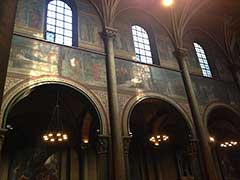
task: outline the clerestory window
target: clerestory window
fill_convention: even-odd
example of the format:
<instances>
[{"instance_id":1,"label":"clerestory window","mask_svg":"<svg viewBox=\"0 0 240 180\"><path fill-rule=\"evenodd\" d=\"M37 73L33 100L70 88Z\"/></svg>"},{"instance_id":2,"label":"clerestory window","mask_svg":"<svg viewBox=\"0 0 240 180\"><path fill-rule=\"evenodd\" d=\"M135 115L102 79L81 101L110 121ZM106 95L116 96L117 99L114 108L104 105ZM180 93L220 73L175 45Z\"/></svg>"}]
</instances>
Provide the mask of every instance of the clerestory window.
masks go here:
<instances>
[{"instance_id":1,"label":"clerestory window","mask_svg":"<svg viewBox=\"0 0 240 180\"><path fill-rule=\"evenodd\" d=\"M212 78L212 75L208 62L205 52L201 45L197 44L199 43L194 43L194 46L198 59L202 72L203 76L206 77Z\"/></svg>"},{"instance_id":2,"label":"clerestory window","mask_svg":"<svg viewBox=\"0 0 240 180\"><path fill-rule=\"evenodd\" d=\"M152 54L151 51L149 37L147 31L141 27L137 25L133 25L132 28L132 32L134 45L136 57L136 60L144 63L153 64Z\"/></svg>"},{"instance_id":3,"label":"clerestory window","mask_svg":"<svg viewBox=\"0 0 240 180\"><path fill-rule=\"evenodd\" d=\"M48 2L47 7L46 17L45 34L45 38L46 40L60 44L71 46L73 45L73 13L71 8L68 4L61 0L52 0Z\"/></svg>"}]
</instances>

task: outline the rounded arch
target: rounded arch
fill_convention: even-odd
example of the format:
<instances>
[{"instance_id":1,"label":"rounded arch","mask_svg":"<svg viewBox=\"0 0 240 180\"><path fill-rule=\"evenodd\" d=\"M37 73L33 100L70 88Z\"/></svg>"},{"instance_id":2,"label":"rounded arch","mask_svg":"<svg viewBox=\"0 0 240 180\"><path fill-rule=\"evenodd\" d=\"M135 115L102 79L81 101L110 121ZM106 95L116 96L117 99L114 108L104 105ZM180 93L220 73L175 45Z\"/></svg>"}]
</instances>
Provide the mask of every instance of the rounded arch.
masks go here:
<instances>
[{"instance_id":1,"label":"rounded arch","mask_svg":"<svg viewBox=\"0 0 240 180\"><path fill-rule=\"evenodd\" d=\"M228 105L222 102L214 102L210 104L205 108L203 115L203 121L206 128L208 123L210 113L215 110L219 108L223 108L230 111L231 112L237 115L239 118L240 120L240 111L236 110L235 108L230 105Z\"/></svg>"},{"instance_id":2,"label":"rounded arch","mask_svg":"<svg viewBox=\"0 0 240 180\"><path fill-rule=\"evenodd\" d=\"M19 83L12 88L4 95L3 100L0 117L0 122L2 127L4 127L9 112L14 105L29 94L34 87L37 87L42 85L51 84L56 84L66 86L74 89L85 96L92 104L98 114L100 126L100 134L105 135L107 135L109 131L108 128L107 117L106 112L101 102L97 97L91 90L84 86L71 80L60 77L52 76L51 77L47 76L43 76L30 80L28 79L24 81Z\"/></svg>"},{"instance_id":3,"label":"rounded arch","mask_svg":"<svg viewBox=\"0 0 240 180\"><path fill-rule=\"evenodd\" d=\"M196 27L192 27L185 31L184 36L183 34L183 39L189 35L189 33L197 33L211 40L212 40L213 43L221 50L225 57L226 59L227 57L225 49L224 51L224 46L210 33L201 28ZM195 42L197 42L204 45L205 43L199 38L196 39L195 37Z\"/></svg>"},{"instance_id":4,"label":"rounded arch","mask_svg":"<svg viewBox=\"0 0 240 180\"><path fill-rule=\"evenodd\" d=\"M144 100L149 99L157 99L165 102L169 104L175 108L182 116L186 122L187 125L189 129L192 134L193 138L197 138L193 123L190 117L185 111L182 107L173 100L168 97L164 96L154 93L145 93L143 94L137 95L131 98L128 102L123 111L122 118L122 122L123 136L127 136L131 135L130 128L130 118L133 110L135 106Z\"/></svg>"},{"instance_id":5,"label":"rounded arch","mask_svg":"<svg viewBox=\"0 0 240 180\"><path fill-rule=\"evenodd\" d=\"M168 26L166 26L160 22L159 21L154 15L147 11L141 8L135 7L127 7L129 8L122 9L118 11L114 17L114 25L116 22L117 18L124 14L129 13L127 12L131 12L133 11L142 13L148 17L149 17L154 21L161 27L162 27L167 34L168 36L171 40L174 45L174 40L172 35L170 31L167 27ZM146 27L147 26L139 22L134 23L141 26L149 32L149 31L151 32L152 30Z\"/></svg>"}]
</instances>

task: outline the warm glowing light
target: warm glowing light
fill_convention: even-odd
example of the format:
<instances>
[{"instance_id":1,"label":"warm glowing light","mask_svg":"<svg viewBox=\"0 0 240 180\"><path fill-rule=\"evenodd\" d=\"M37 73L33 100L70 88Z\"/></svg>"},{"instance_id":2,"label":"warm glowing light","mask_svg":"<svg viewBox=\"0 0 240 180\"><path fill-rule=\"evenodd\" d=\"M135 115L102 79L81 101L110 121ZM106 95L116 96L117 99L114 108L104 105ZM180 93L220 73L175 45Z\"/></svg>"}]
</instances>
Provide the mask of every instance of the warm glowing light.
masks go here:
<instances>
[{"instance_id":1,"label":"warm glowing light","mask_svg":"<svg viewBox=\"0 0 240 180\"><path fill-rule=\"evenodd\" d=\"M226 142L228 141L225 142L220 144L220 147L227 148L232 148L238 145L238 142L234 141L232 141Z\"/></svg>"},{"instance_id":2,"label":"warm glowing light","mask_svg":"<svg viewBox=\"0 0 240 180\"><path fill-rule=\"evenodd\" d=\"M210 136L209 138L210 142L215 142L215 141L214 137Z\"/></svg>"},{"instance_id":3,"label":"warm glowing light","mask_svg":"<svg viewBox=\"0 0 240 180\"><path fill-rule=\"evenodd\" d=\"M173 4L173 0L163 0L162 3L164 6L168 7L172 5Z\"/></svg>"},{"instance_id":4,"label":"warm glowing light","mask_svg":"<svg viewBox=\"0 0 240 180\"><path fill-rule=\"evenodd\" d=\"M86 144L89 142L88 139L84 139L83 142Z\"/></svg>"},{"instance_id":5,"label":"warm glowing light","mask_svg":"<svg viewBox=\"0 0 240 180\"><path fill-rule=\"evenodd\" d=\"M49 143L59 142L59 143L63 141L63 140L66 141L68 140L68 137L66 133L61 132L57 131L59 132L51 132L43 135L42 137L44 142L51 142Z\"/></svg>"},{"instance_id":6,"label":"warm glowing light","mask_svg":"<svg viewBox=\"0 0 240 180\"><path fill-rule=\"evenodd\" d=\"M161 142L169 140L169 136L165 135L155 135L157 136L153 136L149 138L149 141L155 145L155 146L159 146L160 144L158 143L162 143Z\"/></svg>"}]
</instances>

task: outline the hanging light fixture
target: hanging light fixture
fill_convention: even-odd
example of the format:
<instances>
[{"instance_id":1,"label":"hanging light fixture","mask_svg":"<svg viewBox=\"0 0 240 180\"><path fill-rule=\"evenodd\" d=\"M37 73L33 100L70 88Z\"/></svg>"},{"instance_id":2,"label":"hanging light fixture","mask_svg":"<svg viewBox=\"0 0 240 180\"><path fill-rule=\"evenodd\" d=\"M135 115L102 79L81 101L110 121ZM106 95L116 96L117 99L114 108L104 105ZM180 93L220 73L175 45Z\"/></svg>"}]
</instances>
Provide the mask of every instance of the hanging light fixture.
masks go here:
<instances>
[{"instance_id":1,"label":"hanging light fixture","mask_svg":"<svg viewBox=\"0 0 240 180\"><path fill-rule=\"evenodd\" d=\"M47 130L42 137L43 141L47 143L53 144L60 143L64 143L68 141L68 134L67 134L65 129L64 131L62 120L60 116L60 112L59 97L59 90L57 93L56 104L53 110L50 122Z\"/></svg>"},{"instance_id":2,"label":"hanging light fixture","mask_svg":"<svg viewBox=\"0 0 240 180\"><path fill-rule=\"evenodd\" d=\"M149 138L149 141L156 146L159 146L161 142L162 143L168 141L169 141L169 136L165 135L155 135L157 136L153 136Z\"/></svg>"}]
</instances>

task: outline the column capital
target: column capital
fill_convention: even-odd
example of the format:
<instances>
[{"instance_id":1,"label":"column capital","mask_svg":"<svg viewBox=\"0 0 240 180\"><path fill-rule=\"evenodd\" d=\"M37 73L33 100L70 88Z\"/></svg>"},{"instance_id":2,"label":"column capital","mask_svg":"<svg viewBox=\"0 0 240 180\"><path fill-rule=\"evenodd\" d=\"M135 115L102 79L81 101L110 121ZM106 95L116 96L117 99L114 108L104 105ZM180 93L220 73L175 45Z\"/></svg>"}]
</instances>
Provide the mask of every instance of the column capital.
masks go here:
<instances>
[{"instance_id":1,"label":"column capital","mask_svg":"<svg viewBox=\"0 0 240 180\"><path fill-rule=\"evenodd\" d=\"M110 27L105 27L103 33L102 32L103 38L113 38L117 35L118 31L117 29Z\"/></svg>"},{"instance_id":2,"label":"column capital","mask_svg":"<svg viewBox=\"0 0 240 180\"><path fill-rule=\"evenodd\" d=\"M175 57L178 58L185 58L189 53L188 49L184 48L177 48L174 52Z\"/></svg>"},{"instance_id":3,"label":"column capital","mask_svg":"<svg viewBox=\"0 0 240 180\"><path fill-rule=\"evenodd\" d=\"M123 145L124 153L126 156L129 152L129 146L131 142L132 138L132 136L124 136L123 139Z\"/></svg>"},{"instance_id":4,"label":"column capital","mask_svg":"<svg viewBox=\"0 0 240 180\"><path fill-rule=\"evenodd\" d=\"M5 136L8 131L8 129L2 128L0 128L0 144L4 144L3 143Z\"/></svg>"},{"instance_id":5,"label":"column capital","mask_svg":"<svg viewBox=\"0 0 240 180\"><path fill-rule=\"evenodd\" d=\"M190 138L189 143L187 147L187 152L185 153L189 156L192 156L196 157L198 153L198 146L199 140L197 139L191 139Z\"/></svg>"},{"instance_id":6,"label":"column capital","mask_svg":"<svg viewBox=\"0 0 240 180\"><path fill-rule=\"evenodd\" d=\"M109 150L109 141L110 137L105 135L98 135L96 143L96 146L97 154L107 154Z\"/></svg>"}]
</instances>

